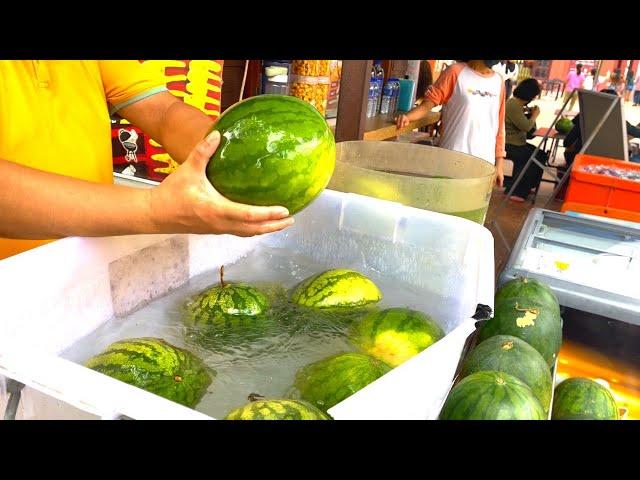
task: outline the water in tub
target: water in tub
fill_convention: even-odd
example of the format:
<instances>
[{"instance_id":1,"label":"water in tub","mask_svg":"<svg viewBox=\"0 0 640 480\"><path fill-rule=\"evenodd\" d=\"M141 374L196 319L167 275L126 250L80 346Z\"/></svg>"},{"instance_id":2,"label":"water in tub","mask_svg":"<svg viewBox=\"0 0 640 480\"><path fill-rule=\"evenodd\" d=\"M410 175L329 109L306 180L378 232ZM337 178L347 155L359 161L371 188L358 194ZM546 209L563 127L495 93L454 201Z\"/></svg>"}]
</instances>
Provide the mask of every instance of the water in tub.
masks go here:
<instances>
[{"instance_id":1,"label":"water in tub","mask_svg":"<svg viewBox=\"0 0 640 480\"><path fill-rule=\"evenodd\" d=\"M249 283L269 293L274 307L272 314L279 325L277 329L243 331L210 344L197 341L200 336L191 334L185 329L183 304L186 300L219 282L218 271L212 270L192 278L186 284L125 317L113 319L69 348L62 356L78 363L83 363L115 341L138 337L158 337L195 353L218 372L208 392L195 409L215 418L223 418L230 410L248 403L249 394L257 394L270 398L281 398L289 393L297 370L308 364L338 353L356 350L347 337L348 321L341 321L327 314L319 315L300 310L283 301L284 292L308 276L332 268L355 268L344 263L329 265L317 263L310 258L285 249L261 246L233 264L225 265L225 281ZM387 278L373 266L361 266L356 268L374 281L385 295L379 305L383 308L397 306L413 308L430 314L438 321L438 302L421 288ZM450 330L449 326L439 322L446 332Z\"/></svg>"}]
</instances>

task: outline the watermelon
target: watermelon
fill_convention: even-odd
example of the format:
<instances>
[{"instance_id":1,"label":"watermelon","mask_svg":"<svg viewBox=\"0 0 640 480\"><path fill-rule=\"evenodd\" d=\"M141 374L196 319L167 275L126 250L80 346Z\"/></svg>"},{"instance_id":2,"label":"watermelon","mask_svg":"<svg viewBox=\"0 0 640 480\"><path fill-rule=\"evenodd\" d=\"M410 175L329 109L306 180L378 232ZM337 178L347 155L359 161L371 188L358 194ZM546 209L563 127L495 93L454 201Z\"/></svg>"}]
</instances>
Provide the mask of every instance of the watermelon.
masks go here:
<instances>
[{"instance_id":1,"label":"watermelon","mask_svg":"<svg viewBox=\"0 0 640 480\"><path fill-rule=\"evenodd\" d=\"M542 420L548 418L542 406L530 388L523 382L517 378L504 372L490 371L482 371L470 375L461 380L450 392L440 413L440 420Z\"/></svg>"},{"instance_id":2,"label":"watermelon","mask_svg":"<svg viewBox=\"0 0 640 480\"><path fill-rule=\"evenodd\" d=\"M186 307L188 312L187 320L191 323L197 325L213 325L221 328L228 327L241 322L248 317L255 317L265 312L270 304L265 295L250 285L226 283L224 281L224 267L220 267L220 284L206 290L187 303Z\"/></svg>"},{"instance_id":3,"label":"watermelon","mask_svg":"<svg viewBox=\"0 0 640 480\"><path fill-rule=\"evenodd\" d=\"M587 419L592 420L619 420L619 411L614 398L608 389L593 380L585 378L570 378L560 383L555 389L552 413L552 419L559 420Z\"/></svg>"},{"instance_id":4,"label":"watermelon","mask_svg":"<svg viewBox=\"0 0 640 480\"><path fill-rule=\"evenodd\" d=\"M227 420L331 420L331 417L326 414L307 402L297 400L283 399L276 399L274 400L259 400L233 410L224 418Z\"/></svg>"},{"instance_id":5,"label":"watermelon","mask_svg":"<svg viewBox=\"0 0 640 480\"><path fill-rule=\"evenodd\" d=\"M497 304L506 299L518 297L524 297L537 302L552 306L557 309L559 316L560 312L558 299L550 287L535 279L523 277L518 277L503 284L496 293L494 303Z\"/></svg>"},{"instance_id":6,"label":"watermelon","mask_svg":"<svg viewBox=\"0 0 640 480\"><path fill-rule=\"evenodd\" d=\"M333 173L336 157L333 133L322 115L310 104L294 97L281 95L261 95L248 98L234 105L223 113L212 128L221 133L221 143L207 165L206 174L213 187L230 200L247 204L267 206L274 205L285 206L292 215L309 205L326 187Z\"/></svg>"},{"instance_id":7,"label":"watermelon","mask_svg":"<svg viewBox=\"0 0 640 480\"><path fill-rule=\"evenodd\" d=\"M523 297L517 297L504 300L496 304L494 317L486 322L479 330L479 341L481 342L495 335L511 335L526 341L540 353L550 367L554 364L562 342L562 322L557 310L553 307L546 304L539 303Z\"/></svg>"},{"instance_id":8,"label":"watermelon","mask_svg":"<svg viewBox=\"0 0 640 480\"><path fill-rule=\"evenodd\" d=\"M570 119L565 117L561 117L556 123L555 126L555 130L562 134L568 134L571 130L573 127L573 123Z\"/></svg>"},{"instance_id":9,"label":"watermelon","mask_svg":"<svg viewBox=\"0 0 640 480\"><path fill-rule=\"evenodd\" d=\"M302 398L325 412L332 407L347 398L390 371L390 367L370 356L358 353L342 353L325 359L306 366L299 370L296 375L294 385Z\"/></svg>"},{"instance_id":10,"label":"watermelon","mask_svg":"<svg viewBox=\"0 0 640 480\"><path fill-rule=\"evenodd\" d=\"M482 342L470 353L461 370L461 378L480 371L497 371L507 373L521 380L531 389L547 413L551 405L552 378L548 365L538 351L524 341L516 337L507 335L497 335Z\"/></svg>"},{"instance_id":11,"label":"watermelon","mask_svg":"<svg viewBox=\"0 0 640 480\"><path fill-rule=\"evenodd\" d=\"M93 357L86 363L86 367L147 391L192 408L198 403L211 383L215 372L207 367L200 359L188 351L174 346L159 338L135 338L114 342L101 353Z\"/></svg>"},{"instance_id":12,"label":"watermelon","mask_svg":"<svg viewBox=\"0 0 640 480\"><path fill-rule=\"evenodd\" d=\"M382 297L382 293L374 283L364 275L356 271L347 269L333 269L312 276L304 280L295 287L291 295L291 300L298 305L320 309L333 308L347 308L360 307L378 302Z\"/></svg>"},{"instance_id":13,"label":"watermelon","mask_svg":"<svg viewBox=\"0 0 640 480\"><path fill-rule=\"evenodd\" d=\"M365 317L359 322L353 325L350 334L351 340L367 353L391 366L396 367L444 337L444 331L432 318L421 312L405 308L390 308L377 312L373 312Z\"/></svg>"}]
</instances>

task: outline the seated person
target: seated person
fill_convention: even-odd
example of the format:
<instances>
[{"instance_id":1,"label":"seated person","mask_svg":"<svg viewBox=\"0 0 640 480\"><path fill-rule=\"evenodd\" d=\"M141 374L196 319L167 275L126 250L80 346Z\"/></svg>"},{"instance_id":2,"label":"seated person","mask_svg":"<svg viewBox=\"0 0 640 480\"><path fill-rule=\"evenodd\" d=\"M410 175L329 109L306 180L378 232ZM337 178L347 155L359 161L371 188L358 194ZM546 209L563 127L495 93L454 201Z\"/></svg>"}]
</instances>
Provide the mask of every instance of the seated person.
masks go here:
<instances>
[{"instance_id":1,"label":"seated person","mask_svg":"<svg viewBox=\"0 0 640 480\"><path fill-rule=\"evenodd\" d=\"M528 134L536 129L536 120L541 110L536 106L530 109L530 117L527 116L528 104L541 93L541 89L537 80L530 78L521 82L513 92L513 97L506 102L505 111L505 143L507 158L511 160L514 165L512 177L512 182L516 180L536 148L533 144L527 142ZM537 188L542 177L543 171L539 166L532 162L509 199L515 202L524 202L531 191ZM545 165L547 158L544 152L538 151L535 158ZM504 192L508 193L510 186Z\"/></svg>"}]
</instances>

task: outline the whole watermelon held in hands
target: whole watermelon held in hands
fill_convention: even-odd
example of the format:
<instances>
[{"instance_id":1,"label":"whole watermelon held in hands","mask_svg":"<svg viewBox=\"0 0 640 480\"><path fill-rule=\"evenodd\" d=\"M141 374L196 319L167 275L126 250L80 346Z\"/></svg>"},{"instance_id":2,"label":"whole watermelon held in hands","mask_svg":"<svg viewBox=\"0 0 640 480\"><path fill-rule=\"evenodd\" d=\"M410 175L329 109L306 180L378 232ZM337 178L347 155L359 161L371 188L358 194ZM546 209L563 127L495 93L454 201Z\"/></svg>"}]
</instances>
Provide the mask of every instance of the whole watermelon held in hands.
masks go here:
<instances>
[{"instance_id":1,"label":"whole watermelon held in hands","mask_svg":"<svg viewBox=\"0 0 640 480\"><path fill-rule=\"evenodd\" d=\"M208 179L217 191L230 200L251 205L287 207L290 214L295 214L311 203L326 187L334 171L336 156L335 142L333 134L324 117L310 104L294 97L282 95L260 95L243 100L226 110L212 128L219 131L221 135L220 145L209 161L206 171Z\"/></svg>"}]
</instances>

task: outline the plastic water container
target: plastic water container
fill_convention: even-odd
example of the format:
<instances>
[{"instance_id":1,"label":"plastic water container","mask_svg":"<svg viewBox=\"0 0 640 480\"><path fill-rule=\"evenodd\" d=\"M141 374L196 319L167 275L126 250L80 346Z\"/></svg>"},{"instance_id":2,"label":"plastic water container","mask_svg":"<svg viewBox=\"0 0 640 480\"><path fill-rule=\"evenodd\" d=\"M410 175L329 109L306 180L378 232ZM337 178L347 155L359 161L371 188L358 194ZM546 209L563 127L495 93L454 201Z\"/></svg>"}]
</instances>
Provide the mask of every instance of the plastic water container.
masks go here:
<instances>
[{"instance_id":1,"label":"plastic water container","mask_svg":"<svg viewBox=\"0 0 640 480\"><path fill-rule=\"evenodd\" d=\"M399 80L400 87L399 91L398 102L397 108L399 112L403 112L404 113L409 111L413 108L415 83L414 81L409 79L407 75L405 78Z\"/></svg>"},{"instance_id":2,"label":"plastic water container","mask_svg":"<svg viewBox=\"0 0 640 480\"><path fill-rule=\"evenodd\" d=\"M401 142L351 141L337 143L337 163L329 187L336 190L361 194L427 210L458 216L483 224L487 213L495 176L495 166L486 161L470 155L441 148Z\"/></svg>"},{"instance_id":3,"label":"plastic water container","mask_svg":"<svg viewBox=\"0 0 640 480\"><path fill-rule=\"evenodd\" d=\"M296 215L296 224L285 231L247 239L228 235L145 235L101 238L67 238L1 261L0 263L0 375L26 384L17 418L77 419L92 418L114 419L123 416L136 419L212 419L204 414L96 372L63 358L60 353L112 319L116 313L125 314L185 284L190 278L245 257L261 245L285 249L310 258L328 268L346 264L356 268L373 268L421 293L426 305L415 306L426 311L434 309L447 336L328 411L335 419L435 419L451 383L467 336L475 329L472 317L478 303L493 306L494 281L493 238L485 227L457 218L358 195L325 190L309 207ZM0 391L0 412L4 412L7 396Z\"/></svg>"}]
</instances>

